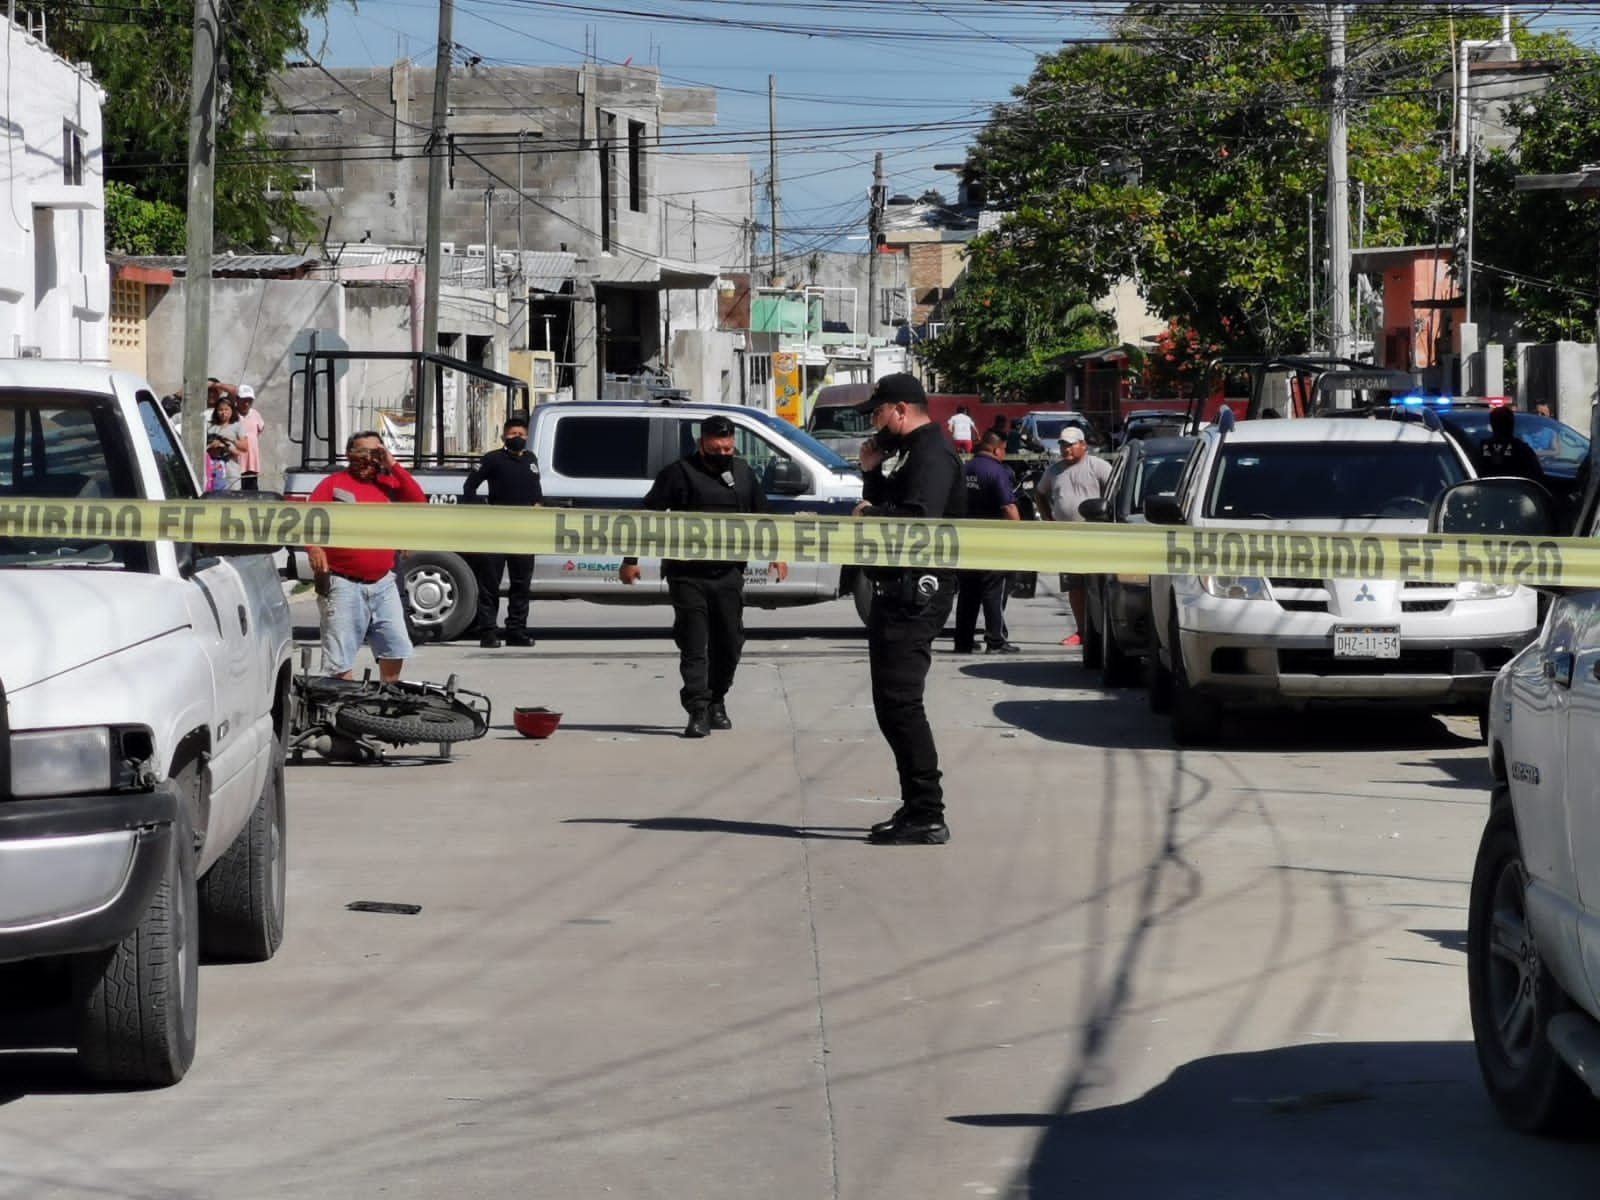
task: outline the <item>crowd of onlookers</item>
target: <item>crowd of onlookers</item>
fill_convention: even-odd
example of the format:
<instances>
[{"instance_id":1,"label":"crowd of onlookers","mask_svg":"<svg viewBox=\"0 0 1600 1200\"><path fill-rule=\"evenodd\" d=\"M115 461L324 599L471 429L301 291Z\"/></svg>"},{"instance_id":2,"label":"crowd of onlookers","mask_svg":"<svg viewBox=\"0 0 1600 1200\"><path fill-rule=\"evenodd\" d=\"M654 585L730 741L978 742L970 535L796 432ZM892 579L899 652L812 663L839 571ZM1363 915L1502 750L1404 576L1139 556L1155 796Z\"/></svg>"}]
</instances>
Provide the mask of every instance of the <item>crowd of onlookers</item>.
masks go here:
<instances>
[{"instance_id":1,"label":"crowd of onlookers","mask_svg":"<svg viewBox=\"0 0 1600 1200\"><path fill-rule=\"evenodd\" d=\"M202 483L206 492L233 490L258 491L261 468L261 436L266 422L255 409L255 391L249 384L228 384L210 377L207 389L206 454ZM183 397L180 391L163 396L163 408L176 431L180 429Z\"/></svg>"}]
</instances>

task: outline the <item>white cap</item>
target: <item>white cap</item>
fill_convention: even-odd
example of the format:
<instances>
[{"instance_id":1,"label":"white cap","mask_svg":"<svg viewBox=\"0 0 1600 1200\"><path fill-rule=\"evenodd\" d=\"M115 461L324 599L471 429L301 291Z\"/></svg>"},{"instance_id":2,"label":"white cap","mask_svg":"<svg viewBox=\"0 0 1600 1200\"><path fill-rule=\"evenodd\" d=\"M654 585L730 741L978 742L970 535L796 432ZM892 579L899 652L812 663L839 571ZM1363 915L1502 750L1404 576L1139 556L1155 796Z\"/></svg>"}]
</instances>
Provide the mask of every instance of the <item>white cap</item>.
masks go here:
<instances>
[{"instance_id":1,"label":"white cap","mask_svg":"<svg viewBox=\"0 0 1600 1200\"><path fill-rule=\"evenodd\" d=\"M242 399L255 399L255 393L253 387L247 384L239 384L236 390L238 397Z\"/></svg>"},{"instance_id":2,"label":"white cap","mask_svg":"<svg viewBox=\"0 0 1600 1200\"><path fill-rule=\"evenodd\" d=\"M1082 429L1074 425L1069 425L1064 429L1059 438L1059 442L1063 444L1074 444L1084 442L1086 438Z\"/></svg>"}]
</instances>

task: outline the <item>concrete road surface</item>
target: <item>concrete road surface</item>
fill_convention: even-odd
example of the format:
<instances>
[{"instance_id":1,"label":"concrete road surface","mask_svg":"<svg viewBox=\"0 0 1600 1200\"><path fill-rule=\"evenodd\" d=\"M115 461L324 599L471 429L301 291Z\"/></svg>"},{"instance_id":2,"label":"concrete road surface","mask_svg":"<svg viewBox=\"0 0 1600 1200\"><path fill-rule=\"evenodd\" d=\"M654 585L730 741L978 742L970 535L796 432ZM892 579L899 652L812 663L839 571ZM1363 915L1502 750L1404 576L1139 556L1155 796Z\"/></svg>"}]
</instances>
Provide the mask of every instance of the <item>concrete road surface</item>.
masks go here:
<instances>
[{"instance_id":1,"label":"concrete road surface","mask_svg":"<svg viewBox=\"0 0 1600 1200\"><path fill-rule=\"evenodd\" d=\"M893 808L891 761L873 723L862 638L848 603L751 617L752 637L730 708L737 730L684 742L667 611L536 604L534 649L426 646L409 673L438 679L453 671L494 696L497 728L447 764L291 768L290 931L275 962L203 968L200 1055L186 1082L166 1092L99 1092L75 1076L70 1057L38 1048L40 1021L23 1019L0 1065L0 1195L22 1197L429 1198L574 1197L905 1200L1023 1197L1559 1199L1593 1196L1600 1170L1597 1146L1522 1139L1498 1128L1475 1076L1463 975L1467 883L1485 806L1487 773L1471 720L1347 715L1239 720L1228 752L1178 752L1138 691L1103 693L1058 641L1070 628L1053 595L1012 607L1016 657L938 657L929 696L946 770L953 841L945 847L869 847L861 833ZM509 728L514 704L548 704L566 715L550 741L524 741ZM346 911L356 899L418 903L415 917Z\"/></svg>"}]
</instances>

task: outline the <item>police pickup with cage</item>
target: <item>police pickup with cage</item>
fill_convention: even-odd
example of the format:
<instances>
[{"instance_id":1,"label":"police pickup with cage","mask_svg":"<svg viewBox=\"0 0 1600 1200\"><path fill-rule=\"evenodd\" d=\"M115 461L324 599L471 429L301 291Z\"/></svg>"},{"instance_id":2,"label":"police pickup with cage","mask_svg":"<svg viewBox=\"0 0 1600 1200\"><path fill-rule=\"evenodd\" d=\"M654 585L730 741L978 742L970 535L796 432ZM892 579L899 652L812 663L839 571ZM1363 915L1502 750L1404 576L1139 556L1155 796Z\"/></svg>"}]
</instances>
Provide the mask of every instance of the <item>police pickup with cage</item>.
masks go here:
<instances>
[{"instance_id":1,"label":"police pickup with cage","mask_svg":"<svg viewBox=\"0 0 1600 1200\"><path fill-rule=\"evenodd\" d=\"M231 494L203 499L153 390L143 380L102 367L23 360L0 364L0 664L0 956L11 996L48 1003L69 999L79 1063L97 1080L144 1085L170 1084L183 1076L195 1054L200 953L256 962L273 956L283 935L285 888L284 742L289 706L291 627L280 578L262 547L218 547L168 540L118 540L138 515L119 500L183 501L191 514ZM43 522L33 522L22 498L46 499Z\"/></svg>"},{"instance_id":2,"label":"police pickup with cage","mask_svg":"<svg viewBox=\"0 0 1600 1200\"><path fill-rule=\"evenodd\" d=\"M748 461L765 490L772 512L848 516L862 497L861 473L827 446L784 421L754 408L717 404L562 401L539 404L530 415L529 448L538 462L545 505L585 509L637 509L659 470L693 450L700 421L713 414L733 421L737 453ZM284 491L291 498L305 499L320 480L341 467L343 439L352 427L341 414L328 366L358 358L414 362L417 368L457 374L487 400L476 420L454 433L440 421L432 446L471 445L473 452L393 448L433 503L459 504L468 472L480 453L494 447L507 414L527 411L528 393L523 381L440 355L313 351L302 374L303 416L290 432L303 451L300 466L288 472ZM463 634L475 617L479 586L470 555L432 551L407 554L400 572L411 622L419 635L451 639ZM620 604L669 603L658 560L642 559L640 583L624 587L618 577L622 556L542 554L536 558L531 594L535 600L577 599ZM745 574L746 604L768 608L813 604L851 595L863 617L871 598L864 575L853 567L794 563L781 583L765 563L751 563ZM290 574L303 581L312 577L303 552L291 554Z\"/></svg>"}]
</instances>

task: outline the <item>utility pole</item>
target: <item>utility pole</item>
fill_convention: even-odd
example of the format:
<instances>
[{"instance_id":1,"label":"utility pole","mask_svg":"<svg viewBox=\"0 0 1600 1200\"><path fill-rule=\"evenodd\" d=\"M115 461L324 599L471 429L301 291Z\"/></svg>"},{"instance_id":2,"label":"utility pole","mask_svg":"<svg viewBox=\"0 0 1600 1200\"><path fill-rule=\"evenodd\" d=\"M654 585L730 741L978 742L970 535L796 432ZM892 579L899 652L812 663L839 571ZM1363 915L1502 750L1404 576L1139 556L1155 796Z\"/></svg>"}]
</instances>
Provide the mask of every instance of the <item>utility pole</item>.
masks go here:
<instances>
[{"instance_id":1,"label":"utility pole","mask_svg":"<svg viewBox=\"0 0 1600 1200\"><path fill-rule=\"evenodd\" d=\"M770 162L769 185L769 201L771 236L771 281L775 283L780 275L780 210L779 177L776 136L776 106L775 75L769 75L769 152Z\"/></svg>"},{"instance_id":2,"label":"utility pole","mask_svg":"<svg viewBox=\"0 0 1600 1200\"><path fill-rule=\"evenodd\" d=\"M1467 211L1465 261L1463 265L1464 279L1464 305L1463 324L1473 324L1473 265L1474 243L1476 163L1478 148L1475 127L1475 112L1467 117L1471 126L1468 143L1468 206Z\"/></svg>"},{"instance_id":3,"label":"utility pole","mask_svg":"<svg viewBox=\"0 0 1600 1200\"><path fill-rule=\"evenodd\" d=\"M1307 193L1307 229L1308 241L1307 262L1308 308L1307 351L1315 351L1314 342L1317 304L1316 297L1315 263L1316 253L1314 198L1311 193Z\"/></svg>"},{"instance_id":4,"label":"utility pole","mask_svg":"<svg viewBox=\"0 0 1600 1200\"><path fill-rule=\"evenodd\" d=\"M1330 110L1328 152L1328 200L1326 216L1329 255L1330 351L1335 358L1353 358L1350 300L1351 259L1349 237L1348 120L1346 89L1346 33L1344 5L1340 2L1329 3L1329 64ZM1340 393L1341 398L1354 399L1350 393Z\"/></svg>"},{"instance_id":5,"label":"utility pole","mask_svg":"<svg viewBox=\"0 0 1600 1200\"><path fill-rule=\"evenodd\" d=\"M184 393L182 430L185 453L197 472L205 471L210 311L214 233L214 166L218 76L217 59L220 31L216 0L195 0L193 23L189 136L183 382Z\"/></svg>"},{"instance_id":6,"label":"utility pole","mask_svg":"<svg viewBox=\"0 0 1600 1200\"><path fill-rule=\"evenodd\" d=\"M443 195L448 147L449 77L453 55L453 0L440 0L434 82L433 116L428 145L429 155L425 258L425 279L422 351L429 354L437 351L441 259L440 244ZM432 364L424 364L420 372L421 379L418 399L416 445L420 455L433 450L435 372Z\"/></svg>"},{"instance_id":7,"label":"utility pole","mask_svg":"<svg viewBox=\"0 0 1600 1200\"><path fill-rule=\"evenodd\" d=\"M885 189L882 151L875 154L874 181L869 200L868 233L869 252L868 273L868 308L866 331L869 337L875 332L878 324L878 308L877 303L879 259L879 244L882 233L882 218L884 206Z\"/></svg>"}]
</instances>

